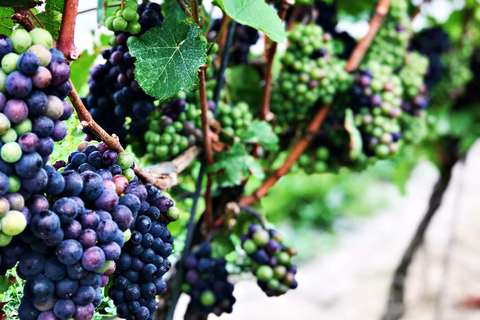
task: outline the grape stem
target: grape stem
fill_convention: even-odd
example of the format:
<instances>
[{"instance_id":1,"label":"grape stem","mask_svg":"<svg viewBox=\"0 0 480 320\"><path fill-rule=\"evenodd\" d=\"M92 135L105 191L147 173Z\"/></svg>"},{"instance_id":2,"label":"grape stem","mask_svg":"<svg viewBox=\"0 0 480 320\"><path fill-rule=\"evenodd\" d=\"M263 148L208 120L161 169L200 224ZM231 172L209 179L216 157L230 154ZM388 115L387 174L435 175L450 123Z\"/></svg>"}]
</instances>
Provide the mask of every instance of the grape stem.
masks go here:
<instances>
[{"instance_id":1,"label":"grape stem","mask_svg":"<svg viewBox=\"0 0 480 320\"><path fill-rule=\"evenodd\" d=\"M43 25L36 15L35 15L31 9L29 9L29 12L34 18L43 29L45 29L44 25Z\"/></svg>"},{"instance_id":2,"label":"grape stem","mask_svg":"<svg viewBox=\"0 0 480 320\"><path fill-rule=\"evenodd\" d=\"M276 170L259 188L250 195L240 200L240 205L249 206L258 201L263 197L267 195L271 187L284 175L288 173L291 167L305 150L318 132L332 105L323 105L317 112L308 126L306 135L299 140L292 150L280 169ZM347 62L345 69L348 73L354 71L358 66L379 29L390 7L391 0L380 0L370 23L370 28L365 38L360 41Z\"/></svg>"},{"instance_id":3,"label":"grape stem","mask_svg":"<svg viewBox=\"0 0 480 320\"><path fill-rule=\"evenodd\" d=\"M377 5L375 11L374 15L370 21L370 27L367 33L357 45L351 55L349 59L345 68L346 72L351 72L357 69L361 62L364 56L371 44L382 24L384 19L388 12L391 4L391 0L380 0Z\"/></svg>"},{"instance_id":4,"label":"grape stem","mask_svg":"<svg viewBox=\"0 0 480 320\"><path fill-rule=\"evenodd\" d=\"M182 9L185 13L187 17L191 17L192 15L190 11L187 6L183 0L177 0L178 3Z\"/></svg>"},{"instance_id":5,"label":"grape stem","mask_svg":"<svg viewBox=\"0 0 480 320\"><path fill-rule=\"evenodd\" d=\"M305 150L308 146L313 138L315 136L326 117L332 105L323 105L317 112L308 127L306 135L298 141L281 167L272 175L251 195L241 199L240 205L244 206L248 206L258 201L263 197L266 196L271 187L283 176L288 173L291 167Z\"/></svg>"},{"instance_id":6,"label":"grape stem","mask_svg":"<svg viewBox=\"0 0 480 320\"><path fill-rule=\"evenodd\" d=\"M260 120L271 120L273 115L271 115L270 110L270 105L272 86L272 71L274 59L277 50L278 44L277 42L273 42L267 50L269 41L266 40L265 42L267 54L266 56L267 60L267 63L264 74L264 84L260 114ZM285 19L286 13L290 5L287 1L280 1L280 7L278 13L279 16L282 21Z\"/></svg>"},{"instance_id":7,"label":"grape stem","mask_svg":"<svg viewBox=\"0 0 480 320\"><path fill-rule=\"evenodd\" d=\"M75 89L73 83L69 78L69 82L72 88L68 96L78 116L81 126L90 130L93 134L99 138L111 149L119 153L125 151L117 138L110 135L102 128L96 123L89 112L84 105Z\"/></svg>"},{"instance_id":8,"label":"grape stem","mask_svg":"<svg viewBox=\"0 0 480 320\"><path fill-rule=\"evenodd\" d=\"M19 24L25 28L25 30L30 31L35 28L36 28L36 26L29 13L29 10L25 10L15 9L15 13L11 16L12 21L17 24Z\"/></svg>"},{"instance_id":9,"label":"grape stem","mask_svg":"<svg viewBox=\"0 0 480 320\"><path fill-rule=\"evenodd\" d=\"M214 162L212 144L211 138L210 137L211 133L208 121L208 103L206 95L205 72L206 66L200 68L198 72L199 80L199 92L201 108L201 114L203 137L204 143L204 147L206 162L208 166L212 166ZM205 194L205 200L206 204L205 213L205 226L207 233L211 229L213 222L213 210L211 194L211 189L213 181L212 173L207 175L207 188Z\"/></svg>"}]
</instances>

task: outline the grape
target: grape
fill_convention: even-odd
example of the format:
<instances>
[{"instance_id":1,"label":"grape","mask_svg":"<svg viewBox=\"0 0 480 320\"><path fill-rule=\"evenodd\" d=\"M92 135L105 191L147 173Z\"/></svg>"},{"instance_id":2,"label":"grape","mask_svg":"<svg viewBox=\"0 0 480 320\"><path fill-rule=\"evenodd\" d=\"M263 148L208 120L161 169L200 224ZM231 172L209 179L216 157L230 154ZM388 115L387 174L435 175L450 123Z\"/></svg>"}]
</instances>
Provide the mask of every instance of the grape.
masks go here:
<instances>
[{"instance_id":1,"label":"grape","mask_svg":"<svg viewBox=\"0 0 480 320\"><path fill-rule=\"evenodd\" d=\"M10 40L7 36L3 35L0 35L0 60L7 54L12 52L13 49L12 44Z\"/></svg>"},{"instance_id":2,"label":"grape","mask_svg":"<svg viewBox=\"0 0 480 320\"><path fill-rule=\"evenodd\" d=\"M26 30L22 29L15 29L12 33L10 37L10 40L12 44L13 50L15 52L19 54L23 53L24 52L30 47L32 43L32 39L30 35Z\"/></svg>"},{"instance_id":3,"label":"grape","mask_svg":"<svg viewBox=\"0 0 480 320\"><path fill-rule=\"evenodd\" d=\"M2 59L1 64L2 70L5 74L9 74L17 70L17 62L20 56L15 53L7 53Z\"/></svg>"},{"instance_id":4,"label":"grape","mask_svg":"<svg viewBox=\"0 0 480 320\"><path fill-rule=\"evenodd\" d=\"M40 66L40 60L38 56L34 53L29 51L26 52L21 54L18 59L17 63L17 67L20 72L27 75L31 75L35 73L36 73Z\"/></svg>"},{"instance_id":5,"label":"grape","mask_svg":"<svg viewBox=\"0 0 480 320\"><path fill-rule=\"evenodd\" d=\"M56 255L59 261L66 265L72 265L79 261L82 257L83 251L81 244L77 241L70 239L62 242L56 249Z\"/></svg>"},{"instance_id":6,"label":"grape","mask_svg":"<svg viewBox=\"0 0 480 320\"><path fill-rule=\"evenodd\" d=\"M59 299L55 304L54 308L54 312L57 317L61 319L67 319L72 318L75 313L75 304L72 300L68 299Z\"/></svg>"},{"instance_id":7,"label":"grape","mask_svg":"<svg viewBox=\"0 0 480 320\"><path fill-rule=\"evenodd\" d=\"M42 114L48 117L53 120L57 120L58 119L62 116L64 108L63 103L58 97L53 95L49 95L48 97L47 95L47 104Z\"/></svg>"},{"instance_id":8,"label":"grape","mask_svg":"<svg viewBox=\"0 0 480 320\"><path fill-rule=\"evenodd\" d=\"M27 106L24 101L16 99L10 99L6 104L5 108L3 112L7 117L10 121L12 123L20 123L26 119L28 115L28 110Z\"/></svg>"},{"instance_id":9,"label":"grape","mask_svg":"<svg viewBox=\"0 0 480 320\"><path fill-rule=\"evenodd\" d=\"M235 302L233 295L233 285L228 280L228 272L225 268L227 262L223 259L211 258L212 249L209 243L204 242L195 247L192 252L186 257L185 262L186 272L183 287L192 299L191 303L197 312L204 314L214 313L219 316L224 312L227 313L232 313L232 307ZM157 290L164 290L164 283L156 283ZM208 279L208 281L200 280L201 279Z\"/></svg>"},{"instance_id":10,"label":"grape","mask_svg":"<svg viewBox=\"0 0 480 320\"><path fill-rule=\"evenodd\" d=\"M254 267L254 273L258 279L258 283L262 290L269 296L278 296L284 294L289 289L294 289L298 286L294 276L297 268L291 264L291 256L295 255L295 250L286 247L282 244L283 240L280 234L276 231L272 229L268 230L259 225L250 225L248 233L242 237L242 246L251 259L257 263ZM268 241L264 241L268 236Z\"/></svg>"},{"instance_id":11,"label":"grape","mask_svg":"<svg viewBox=\"0 0 480 320\"><path fill-rule=\"evenodd\" d=\"M8 142L1 147L0 152L1 158L5 161L9 163L14 163L20 159L22 155L22 151L21 148L18 143L14 142Z\"/></svg>"},{"instance_id":12,"label":"grape","mask_svg":"<svg viewBox=\"0 0 480 320\"><path fill-rule=\"evenodd\" d=\"M10 236L14 236L19 234L26 228L27 222L25 217L23 213L19 211L11 210L13 211L8 211L6 215L1 219L2 231L3 233Z\"/></svg>"},{"instance_id":13,"label":"grape","mask_svg":"<svg viewBox=\"0 0 480 320\"><path fill-rule=\"evenodd\" d=\"M52 56L50 52L47 48L47 46L39 45L32 45L28 50L28 52L30 52L34 54L39 58L40 62L40 66L44 67L48 66L51 61L52 57Z\"/></svg>"},{"instance_id":14,"label":"grape","mask_svg":"<svg viewBox=\"0 0 480 320\"><path fill-rule=\"evenodd\" d=\"M6 79L6 89L8 93L17 98L23 98L27 96L31 92L32 88L32 83L31 79L27 76L23 74L18 71L14 71L8 75Z\"/></svg>"},{"instance_id":15,"label":"grape","mask_svg":"<svg viewBox=\"0 0 480 320\"><path fill-rule=\"evenodd\" d=\"M49 48L51 47L53 43L53 39L51 34L48 31L41 28L33 28L29 33L32 39L32 43L35 45L40 45L44 47Z\"/></svg>"},{"instance_id":16,"label":"grape","mask_svg":"<svg viewBox=\"0 0 480 320\"><path fill-rule=\"evenodd\" d=\"M57 86L62 84L67 81L68 81L70 74L70 69L68 65L65 61L53 60L52 61L47 67L50 72L52 76L52 79L51 83L53 86Z\"/></svg>"}]
</instances>

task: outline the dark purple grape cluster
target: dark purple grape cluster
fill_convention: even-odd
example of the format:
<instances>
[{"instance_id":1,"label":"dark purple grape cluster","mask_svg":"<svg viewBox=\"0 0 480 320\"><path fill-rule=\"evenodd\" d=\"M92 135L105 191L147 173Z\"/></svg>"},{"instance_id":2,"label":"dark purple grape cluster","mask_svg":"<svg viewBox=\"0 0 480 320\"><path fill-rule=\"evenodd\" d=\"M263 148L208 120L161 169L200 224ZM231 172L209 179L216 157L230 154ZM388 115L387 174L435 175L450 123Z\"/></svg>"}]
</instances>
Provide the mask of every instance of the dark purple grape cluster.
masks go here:
<instances>
[{"instance_id":1,"label":"dark purple grape cluster","mask_svg":"<svg viewBox=\"0 0 480 320\"><path fill-rule=\"evenodd\" d=\"M123 175L122 170L128 170L133 164L133 157L109 150L103 142L99 144L82 142L76 151L71 153L67 162L57 161L54 165L58 170L50 166L45 167L51 187L50 202L42 195L35 195L29 201L28 208L32 216L30 226L2 251L2 271L12 267L19 260L17 272L20 277L26 280L23 297L19 310L19 319L92 319L95 309L102 300L101 287L108 283L108 274L112 274L115 268L115 261L120 257L122 248L131 233L130 229L141 206L141 200L146 194L146 187Z\"/></svg>"},{"instance_id":2,"label":"dark purple grape cluster","mask_svg":"<svg viewBox=\"0 0 480 320\"><path fill-rule=\"evenodd\" d=\"M252 45L256 44L259 39L259 32L255 29L251 27L239 24L235 26L234 41L232 45L232 49L230 59L234 64L245 64L248 60L248 54ZM221 26L221 19L214 19L207 35L208 42L212 42L220 30Z\"/></svg>"},{"instance_id":3,"label":"dark purple grape cluster","mask_svg":"<svg viewBox=\"0 0 480 320\"><path fill-rule=\"evenodd\" d=\"M102 142L81 142L77 149L71 153L67 161L58 161L52 166L45 166L49 183L45 193L50 196L50 201L40 193L31 197L26 206L31 218L30 225L8 245L0 250L0 271L4 273L18 263L17 272L20 277L25 280L24 293L19 310L19 320L42 319L65 319L86 320L92 319L95 309L102 300L101 287L106 286L118 263L122 267L122 249L126 241L130 240L129 249L137 237L137 230L144 230L146 219L163 219L160 221L172 221L178 218L179 212L170 198L161 195L161 191L155 186L138 184L138 179L129 177L134 165L132 156L126 153L117 153L111 150ZM164 222L161 228L155 228L155 235L161 234L168 245L161 246L165 256L171 253L173 237L163 230ZM165 270L170 265L162 260Z\"/></svg>"},{"instance_id":4,"label":"dark purple grape cluster","mask_svg":"<svg viewBox=\"0 0 480 320\"><path fill-rule=\"evenodd\" d=\"M156 296L164 293L166 289L166 281L162 278L172 265L168 259L172 252L173 237L167 228L168 221L177 220L180 211L174 206L174 202L170 198L161 195L161 190L150 185L142 188L142 201L136 218L132 226L131 239L125 244L120 257L116 262L116 270L113 276L113 284L107 292L117 307L117 315L121 318L132 320L143 320L152 319L157 306Z\"/></svg>"},{"instance_id":5,"label":"dark purple grape cluster","mask_svg":"<svg viewBox=\"0 0 480 320\"><path fill-rule=\"evenodd\" d=\"M428 57L429 63L427 74L425 77L425 83L429 89L433 88L440 79L443 73L445 67L441 60L441 55L449 50L450 46L450 40L448 34L440 27L435 27L423 30L420 32L415 34L410 43L410 51L416 51Z\"/></svg>"},{"instance_id":6,"label":"dark purple grape cluster","mask_svg":"<svg viewBox=\"0 0 480 320\"><path fill-rule=\"evenodd\" d=\"M321 26L324 31L329 33L332 38L333 43L337 43L341 45L341 49L336 53L340 59L348 59L353 51L356 45L356 40L348 33L344 31L340 32L337 31L336 27L338 23L338 9L336 3L329 4L323 1L313 1L313 8L317 14L315 19L315 23L320 26Z\"/></svg>"},{"instance_id":7,"label":"dark purple grape cluster","mask_svg":"<svg viewBox=\"0 0 480 320\"><path fill-rule=\"evenodd\" d=\"M70 104L64 100L70 91L70 69L61 52L50 47L53 41L51 34L43 29L28 31L19 28L13 32L10 38L0 34L0 58L1 62L0 79L0 213L2 228L0 235L0 246L6 245L28 225L31 215L25 202L35 194L51 193L52 186L56 183L49 179L49 172L52 168L46 165L53 150L55 141L61 141L66 135L67 129L63 121L68 119L73 112Z\"/></svg>"},{"instance_id":8,"label":"dark purple grape cluster","mask_svg":"<svg viewBox=\"0 0 480 320\"><path fill-rule=\"evenodd\" d=\"M236 300L233 295L234 285L228 281L228 277L229 273L226 269L226 259L212 258L212 248L209 242L202 242L186 257L184 262L186 270L184 282L181 289L191 297L191 303L199 313L206 314L213 313L218 316L224 313L231 313L233 310L233 306Z\"/></svg>"},{"instance_id":9,"label":"dark purple grape cluster","mask_svg":"<svg viewBox=\"0 0 480 320\"><path fill-rule=\"evenodd\" d=\"M128 134L134 136L142 133L142 126L145 122L147 117L155 110L154 99L145 93L134 78L135 58L131 56L128 47L128 41L133 35L127 32L116 32L111 42L112 48L104 51L102 55L108 62L91 68L89 82L90 94L84 101L95 121L110 134L116 134L119 138L122 145L126 146L126 138ZM160 4L150 2L139 4L137 12L140 17L141 30L138 34L142 34L152 27L161 27L163 20ZM90 139L95 139L93 135L86 130Z\"/></svg>"},{"instance_id":10,"label":"dark purple grape cluster","mask_svg":"<svg viewBox=\"0 0 480 320\"><path fill-rule=\"evenodd\" d=\"M298 284L295 278L297 267L291 263L291 259L296 253L295 249L287 247L283 245L283 236L277 231L273 229L268 230L257 224L253 224L249 226L248 233L242 236L242 247L251 259L254 274L256 275L258 284L263 291L270 297L285 294L288 290L297 288Z\"/></svg>"}]
</instances>

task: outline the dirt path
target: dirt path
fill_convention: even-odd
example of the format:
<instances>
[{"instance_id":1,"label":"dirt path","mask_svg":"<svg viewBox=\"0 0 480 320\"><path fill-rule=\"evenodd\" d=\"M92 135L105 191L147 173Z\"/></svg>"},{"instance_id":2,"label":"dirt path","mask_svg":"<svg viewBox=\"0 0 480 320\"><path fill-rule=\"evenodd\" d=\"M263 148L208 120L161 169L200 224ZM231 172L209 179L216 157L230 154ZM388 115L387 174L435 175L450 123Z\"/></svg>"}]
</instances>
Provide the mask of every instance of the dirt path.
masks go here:
<instances>
[{"instance_id":1,"label":"dirt path","mask_svg":"<svg viewBox=\"0 0 480 320\"><path fill-rule=\"evenodd\" d=\"M299 288L280 298L266 298L253 281L244 281L237 284L234 291L237 301L232 315L224 315L222 319L263 320L267 319L284 320L298 319L307 320L378 320L383 311L392 274L402 253L425 211L427 201L438 174L430 164L422 163L415 171L409 183L407 196L392 210L360 221L355 230L344 235L333 252L317 258L309 264L300 266L298 274ZM425 244L412 266L407 285L407 313L403 318L410 320L467 320L480 319L480 311L470 311L458 308L459 301L469 295L480 295L480 168L480 143L470 153L464 168L458 164L454 170L454 175L441 208L428 231ZM188 298L183 297L180 309L183 309ZM441 296L441 304L437 303L439 292L444 292ZM452 245L451 233L456 235ZM450 253L446 261L446 251ZM446 264L448 269L444 277Z\"/></svg>"}]
</instances>

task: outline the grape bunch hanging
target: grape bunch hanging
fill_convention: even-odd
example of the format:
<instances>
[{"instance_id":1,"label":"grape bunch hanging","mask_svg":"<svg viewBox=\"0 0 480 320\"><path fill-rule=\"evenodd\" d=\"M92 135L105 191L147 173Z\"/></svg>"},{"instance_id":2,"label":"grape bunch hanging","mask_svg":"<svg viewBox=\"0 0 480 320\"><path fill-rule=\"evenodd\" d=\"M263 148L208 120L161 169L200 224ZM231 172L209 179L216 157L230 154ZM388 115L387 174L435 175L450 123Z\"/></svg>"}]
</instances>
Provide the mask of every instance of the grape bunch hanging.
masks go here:
<instances>
[{"instance_id":1,"label":"grape bunch hanging","mask_svg":"<svg viewBox=\"0 0 480 320\"><path fill-rule=\"evenodd\" d=\"M128 41L133 35L132 30L121 31L115 28L116 33L111 42L112 48L104 51L102 55L108 62L93 67L90 73L89 85L90 89L90 95L84 101L94 120L110 134L116 134L119 138L122 145L126 146L126 140L127 134L136 135L140 134L147 117L155 110L154 99L145 93L134 78L135 58L131 56L128 47ZM141 35L151 28L162 26L163 18L160 5L156 3L151 2L140 4L136 12L139 17L138 22L142 28L136 34ZM136 2L127 2L124 11L134 10ZM113 21L125 18L117 17ZM89 139L96 138L89 134ZM117 14L121 13L120 9Z\"/></svg>"}]
</instances>

